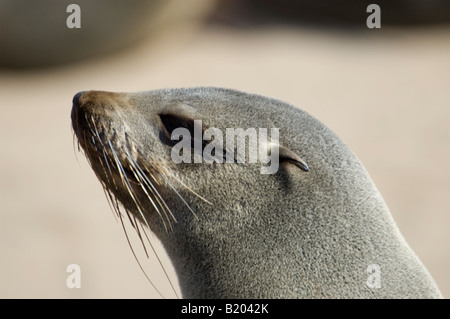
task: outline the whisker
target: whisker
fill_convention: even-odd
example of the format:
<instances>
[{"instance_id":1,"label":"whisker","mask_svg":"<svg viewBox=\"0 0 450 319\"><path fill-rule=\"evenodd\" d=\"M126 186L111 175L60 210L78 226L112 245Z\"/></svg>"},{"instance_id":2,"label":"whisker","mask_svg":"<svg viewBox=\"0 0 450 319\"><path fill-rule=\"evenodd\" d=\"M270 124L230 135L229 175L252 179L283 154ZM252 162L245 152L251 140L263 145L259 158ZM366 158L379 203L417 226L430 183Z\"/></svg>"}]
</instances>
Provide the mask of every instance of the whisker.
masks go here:
<instances>
[{"instance_id":1,"label":"whisker","mask_svg":"<svg viewBox=\"0 0 450 319\"><path fill-rule=\"evenodd\" d=\"M125 146L124 148L127 155L127 159L130 164L131 170L135 176L136 180L138 180L142 189L153 203L151 196L149 195L145 186L149 187L152 194L155 195L155 199L163 210L170 227L172 229L171 223L167 213L167 211L176 223L176 219L175 217L166 203L159 193L159 192L153 184L148 178L137 163L134 160Z\"/></svg>"},{"instance_id":2,"label":"whisker","mask_svg":"<svg viewBox=\"0 0 450 319\"><path fill-rule=\"evenodd\" d=\"M150 258L145 244L139 228L139 223L143 232L151 249L164 273L166 278L167 278L172 289L178 299L180 298L174 286L174 285L167 272L152 243L144 227L142 226L142 222L138 221L135 217L131 218L132 214L131 215L127 209L126 214L131 225L137 232L139 238L141 242L145 253L147 258ZM127 241L131 249L135 259L137 260L139 266L147 279L158 292L162 298L165 298L158 290L149 278L138 259L138 258L134 251L132 247L131 241L125 228L120 210L118 201L116 200L116 204L114 209L119 217L120 221L125 232L126 238L127 236ZM113 198L110 192L108 190L108 195Z\"/></svg>"},{"instance_id":3,"label":"whisker","mask_svg":"<svg viewBox=\"0 0 450 319\"><path fill-rule=\"evenodd\" d=\"M199 219L197 215L194 211L179 192L177 190L169 180L161 172L152 162L147 159L147 157L151 158L152 157L147 154L143 154L139 148L137 151L142 158L155 170L164 181L175 193L182 201L184 204L197 220ZM188 187L172 174L168 174L173 177L178 181L180 182L180 184L184 186L195 195L206 202L212 205L211 203ZM126 136L131 139L132 142L135 143L134 139L131 138L132 137ZM168 173L166 169L165 171L167 173Z\"/></svg>"},{"instance_id":4,"label":"whisker","mask_svg":"<svg viewBox=\"0 0 450 319\"><path fill-rule=\"evenodd\" d=\"M76 137L75 131L74 131L72 127L73 145L73 150L76 160L79 166L80 164L80 163L76 150L76 144L77 146L78 152L82 151L81 150L79 141Z\"/></svg>"},{"instance_id":5,"label":"whisker","mask_svg":"<svg viewBox=\"0 0 450 319\"><path fill-rule=\"evenodd\" d=\"M94 129L93 130L88 121L88 124L93 134L98 140L101 146L102 154L103 152L103 157L108 168L108 170L110 174L108 175L105 170L98 150L96 149L99 156L99 160L102 166L105 175L109 183L109 177L107 176L113 176L111 168L109 164L109 159L105 151L106 148L101 139L98 131L97 126L93 117L91 116L90 118L94 127ZM114 178L110 178L112 179L112 183L116 189L117 188L118 188L116 184L115 183Z\"/></svg>"},{"instance_id":6,"label":"whisker","mask_svg":"<svg viewBox=\"0 0 450 319\"><path fill-rule=\"evenodd\" d=\"M158 207L154 200L155 199L163 211L165 217L169 224L169 227L172 231L172 226L167 214L159 199L157 197L153 198L153 197L149 195L147 189L140 179L137 173L136 172L135 168L131 167L131 170L135 177L139 182L139 185L141 188L145 193L147 197L152 204L155 209L160 217L162 221L166 232L168 231L167 227L165 223L159 208ZM155 190L154 192L151 188L150 190L153 195L155 195Z\"/></svg>"},{"instance_id":7,"label":"whisker","mask_svg":"<svg viewBox=\"0 0 450 319\"><path fill-rule=\"evenodd\" d=\"M170 171L166 170L165 169L165 173L171 176L172 177L179 183L184 187L187 189L196 196L205 202L211 205L213 205L213 204L203 197L189 187L185 184L178 178L172 173Z\"/></svg>"},{"instance_id":8,"label":"whisker","mask_svg":"<svg viewBox=\"0 0 450 319\"><path fill-rule=\"evenodd\" d=\"M165 297L159 290L151 280L148 276L142 265L139 260L133 248L125 226L123 220L122 215L118 201L112 195L109 190L105 190L109 197L108 203L110 203L119 219L123 229L129 246L132 252L134 257L138 264L141 270L146 278L161 297L165 299ZM142 244L145 253L148 259L149 255L148 253L143 239L140 232L139 227L140 222L138 223L135 218L131 218L131 214L126 210L125 210L129 221L132 227L136 230ZM144 234L151 247L153 251L169 282L177 297L179 297L174 288L172 282L168 276L165 269L162 264L154 248L150 241L148 236L143 228ZM113 206L113 200L116 203Z\"/></svg>"},{"instance_id":9,"label":"whisker","mask_svg":"<svg viewBox=\"0 0 450 319\"><path fill-rule=\"evenodd\" d=\"M137 150L140 156L151 166L153 170L155 170L164 181L176 194L183 202L188 208L194 216L198 219L197 215L195 213L181 195L160 170L150 161L146 158L153 158L144 150L145 154L140 151L142 150L139 149ZM176 179L179 183L187 189L193 194L202 200L208 203L208 204L212 205L212 203L211 203L190 188L188 187L172 174L165 170L165 173L171 176ZM127 138L129 138L133 143L137 144L135 140L127 134Z\"/></svg>"},{"instance_id":10,"label":"whisker","mask_svg":"<svg viewBox=\"0 0 450 319\"><path fill-rule=\"evenodd\" d=\"M140 269L161 298L166 298L152 281L145 271L141 262L134 248L128 232L131 226L135 231L142 245L146 258L150 258L151 252L156 256L157 261L177 298L180 298L175 287L154 247L148 233L151 229L143 209L142 200L138 195L136 187L140 187L159 216L167 233L167 224L172 231L171 219L176 223L176 218L164 199L155 185L159 185L163 182L169 185L195 215L186 202L167 179L153 163L148 164L154 169L149 171L143 169L131 155L129 150L124 144L117 146L119 151L125 153L124 159L119 157L118 153L112 143L115 139L102 138L103 134L98 128L105 129L99 126L94 117L85 114L86 121L89 134L82 134L78 140L78 150L81 151L81 145L89 163L94 169L100 169L101 175L97 175L101 183L106 198L116 220L120 221L126 237L127 242ZM132 214L115 196L113 191L124 187L138 211L138 215ZM73 138L73 146L75 152L75 132ZM126 226L124 219L127 218L130 224ZM116 185L120 180L123 185ZM114 178L118 173L120 179ZM116 188L109 189L112 185Z\"/></svg>"},{"instance_id":11,"label":"whisker","mask_svg":"<svg viewBox=\"0 0 450 319\"><path fill-rule=\"evenodd\" d=\"M134 222L136 226L136 228L135 229L143 247L146 257L149 258L149 254L148 254L146 246L141 235L141 232L139 228L139 224L141 224L142 229L145 235L145 233L144 228L143 228L141 223L138 223L138 220L135 219L137 218L133 216Z\"/></svg>"},{"instance_id":12,"label":"whisker","mask_svg":"<svg viewBox=\"0 0 450 319\"><path fill-rule=\"evenodd\" d=\"M144 274L145 276L152 286L163 299L165 299L164 295L163 295L151 280L148 276L141 264L132 246L122 218L122 216L123 215L119 214L119 218L123 229L129 246L135 259L139 266L141 270ZM127 214L128 216L128 211Z\"/></svg>"},{"instance_id":13,"label":"whisker","mask_svg":"<svg viewBox=\"0 0 450 319\"><path fill-rule=\"evenodd\" d=\"M125 210L129 221L132 226L136 231L139 238L142 244L146 257L150 258L139 227L139 223L143 232L151 249L164 273L166 278L167 278L172 289L178 299L180 298L175 288L173 283L168 274L153 245L147 233L143 227L142 222L138 221L134 216L132 219L132 214L130 214L128 210ZM147 279L155 289L162 298L166 298L162 294L156 287L150 279L145 271L136 254L132 246L131 241L126 230L123 220L119 205L116 199L116 204L114 210L119 218L125 233L126 238L129 245L132 251L133 255L142 271ZM112 202L112 195L108 190L108 194Z\"/></svg>"},{"instance_id":14,"label":"whisker","mask_svg":"<svg viewBox=\"0 0 450 319\"><path fill-rule=\"evenodd\" d=\"M148 243L149 243L152 250L162 268L164 273L170 284L173 291L178 299L180 298L166 270L155 249L146 231L143 229L144 234L147 239Z\"/></svg>"},{"instance_id":15,"label":"whisker","mask_svg":"<svg viewBox=\"0 0 450 319\"><path fill-rule=\"evenodd\" d=\"M122 182L127 189L128 192L135 204L138 211L141 216L143 221L145 221L146 225L150 229L144 214L141 209L141 205L142 206L136 197L129 182L129 180L123 167L112 145L110 140L108 140L108 142L118 169L119 174L121 178Z\"/></svg>"},{"instance_id":16,"label":"whisker","mask_svg":"<svg viewBox=\"0 0 450 319\"><path fill-rule=\"evenodd\" d=\"M176 222L175 218L157 190L140 168L134 160L129 152L128 148L122 145L123 150L127 153L127 159L130 164L130 169L154 207L158 212L161 217L159 210L155 204L152 198L148 193L142 182L143 181L155 191L151 194L156 194L162 201L166 208L174 219ZM174 292L178 299L179 297L169 276L166 270L147 234L144 228L142 229L153 252L157 259L159 264L162 269ZM139 229L138 224L135 219L136 226L136 230L141 241L144 247L145 252L148 258L148 254ZM145 224L150 231L150 227L145 219ZM165 214L171 228L170 220L168 218L167 214ZM161 206L161 202L156 198L156 199ZM163 222L164 226L165 226L164 220Z\"/></svg>"},{"instance_id":17,"label":"whisker","mask_svg":"<svg viewBox=\"0 0 450 319\"><path fill-rule=\"evenodd\" d=\"M120 212L117 212L113 205L113 196L104 183L102 181L102 187L105 194L105 196L107 199L108 204L110 208L113 213L114 218L118 221L117 216ZM115 215L114 213L115 211Z\"/></svg>"},{"instance_id":18,"label":"whisker","mask_svg":"<svg viewBox=\"0 0 450 319\"><path fill-rule=\"evenodd\" d=\"M190 206L172 184L156 167L156 166L147 159L145 155L140 152L140 150L138 150L139 154L144 158L147 163L152 166L152 167L162 178L166 183L175 193L182 201L188 209L194 216L197 220L198 218L198 217L195 213Z\"/></svg>"}]
</instances>

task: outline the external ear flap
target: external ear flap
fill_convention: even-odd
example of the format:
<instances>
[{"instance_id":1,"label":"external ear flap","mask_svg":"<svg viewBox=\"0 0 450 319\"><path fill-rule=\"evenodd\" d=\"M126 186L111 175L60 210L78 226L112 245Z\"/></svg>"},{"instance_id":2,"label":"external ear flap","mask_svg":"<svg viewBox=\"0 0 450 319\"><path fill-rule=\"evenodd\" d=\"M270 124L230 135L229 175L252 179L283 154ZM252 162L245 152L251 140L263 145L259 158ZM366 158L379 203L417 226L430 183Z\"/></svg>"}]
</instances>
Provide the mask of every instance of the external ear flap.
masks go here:
<instances>
[{"instance_id":1,"label":"external ear flap","mask_svg":"<svg viewBox=\"0 0 450 319\"><path fill-rule=\"evenodd\" d=\"M309 172L309 168L306 162L291 150L280 145L278 145L279 159L280 163L286 161L295 165L305 172Z\"/></svg>"}]
</instances>

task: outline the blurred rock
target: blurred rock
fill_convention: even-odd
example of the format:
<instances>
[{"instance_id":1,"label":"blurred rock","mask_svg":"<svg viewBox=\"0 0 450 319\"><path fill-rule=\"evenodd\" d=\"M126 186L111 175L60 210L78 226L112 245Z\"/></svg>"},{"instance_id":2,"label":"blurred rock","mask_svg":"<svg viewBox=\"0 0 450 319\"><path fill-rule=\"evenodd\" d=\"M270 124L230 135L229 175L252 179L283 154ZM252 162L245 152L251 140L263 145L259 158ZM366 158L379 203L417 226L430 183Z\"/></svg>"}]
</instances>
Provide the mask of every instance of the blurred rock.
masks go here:
<instances>
[{"instance_id":1,"label":"blurred rock","mask_svg":"<svg viewBox=\"0 0 450 319\"><path fill-rule=\"evenodd\" d=\"M295 1L289 0L220 0L214 15L214 21L237 26L252 26L270 23L305 23L319 25L341 25L366 28L366 19L371 14L366 12L368 4L378 4L381 9L381 20L383 25L437 24L450 22L450 1L446 0L349 0L342 1L322 0L311 1L307 0L299 0Z\"/></svg>"},{"instance_id":2,"label":"blurred rock","mask_svg":"<svg viewBox=\"0 0 450 319\"><path fill-rule=\"evenodd\" d=\"M212 0L198 0L190 1L189 6L184 2L169 0L98 0L94 1L86 0L42 0L38 1L30 0L0 0L0 67L15 68L43 67L81 60L126 48L149 36L153 32L159 32L167 23L174 22L169 18L192 17L201 17L207 10ZM73 3L79 5L81 13L81 28L68 29L66 22L71 13L66 12L68 5Z\"/></svg>"}]
</instances>

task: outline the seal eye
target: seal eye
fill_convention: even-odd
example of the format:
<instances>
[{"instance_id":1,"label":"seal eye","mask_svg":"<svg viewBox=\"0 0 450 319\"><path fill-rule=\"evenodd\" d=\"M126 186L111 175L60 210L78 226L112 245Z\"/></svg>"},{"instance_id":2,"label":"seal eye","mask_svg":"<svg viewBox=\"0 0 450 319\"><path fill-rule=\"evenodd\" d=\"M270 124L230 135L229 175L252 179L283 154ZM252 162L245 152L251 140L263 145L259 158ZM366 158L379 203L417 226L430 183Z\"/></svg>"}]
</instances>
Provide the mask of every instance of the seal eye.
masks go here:
<instances>
[{"instance_id":1,"label":"seal eye","mask_svg":"<svg viewBox=\"0 0 450 319\"><path fill-rule=\"evenodd\" d=\"M164 131L165 137L169 139L171 144L174 145L179 142L177 140L173 140L172 137L174 130L178 128L184 128L188 130L190 134L189 138L191 139L191 150L195 150L195 124L194 120L189 118L179 116L171 114L159 114L162 123L164 127ZM197 130L200 129L202 137L204 131L202 127L197 127ZM199 141L202 145L202 151L205 145L203 141Z\"/></svg>"},{"instance_id":2,"label":"seal eye","mask_svg":"<svg viewBox=\"0 0 450 319\"><path fill-rule=\"evenodd\" d=\"M159 114L159 116L163 125L163 130L165 138L170 141L170 145L174 145L178 143L178 140L173 140L172 135L175 129L180 128L184 128L188 130L190 134L189 138L191 139L191 148L194 152L199 151L200 156L204 156L204 152L205 148L209 146L209 140L203 140L203 137L207 128L201 126L197 123L193 119L176 115L170 114ZM209 155L216 159L220 158L220 164L226 161L227 150L221 148L219 154L216 153L219 147L217 144L211 151ZM195 135L200 133L201 139L200 141L196 141ZM209 158L206 161L208 162L216 160ZM235 156L234 155L233 160L235 163L237 160ZM195 147L196 143L200 147Z\"/></svg>"},{"instance_id":3,"label":"seal eye","mask_svg":"<svg viewBox=\"0 0 450 319\"><path fill-rule=\"evenodd\" d=\"M170 114L159 114L161 120L165 130L166 137L168 137L170 141L173 131L177 128L184 128L188 129L191 134L192 137L194 133L194 121L191 119L178 116Z\"/></svg>"}]
</instances>

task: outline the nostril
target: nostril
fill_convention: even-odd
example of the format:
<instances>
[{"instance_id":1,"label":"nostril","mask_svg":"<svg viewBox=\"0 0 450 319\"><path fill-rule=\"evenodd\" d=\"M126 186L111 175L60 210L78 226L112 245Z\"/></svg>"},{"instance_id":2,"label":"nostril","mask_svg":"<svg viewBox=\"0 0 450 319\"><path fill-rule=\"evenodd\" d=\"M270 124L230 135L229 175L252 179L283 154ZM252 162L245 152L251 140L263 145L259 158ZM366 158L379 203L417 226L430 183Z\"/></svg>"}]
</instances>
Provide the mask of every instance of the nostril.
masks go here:
<instances>
[{"instance_id":1,"label":"nostril","mask_svg":"<svg viewBox=\"0 0 450 319\"><path fill-rule=\"evenodd\" d=\"M73 106L78 106L79 104L79 100L83 94L85 92L78 92L73 98Z\"/></svg>"}]
</instances>

